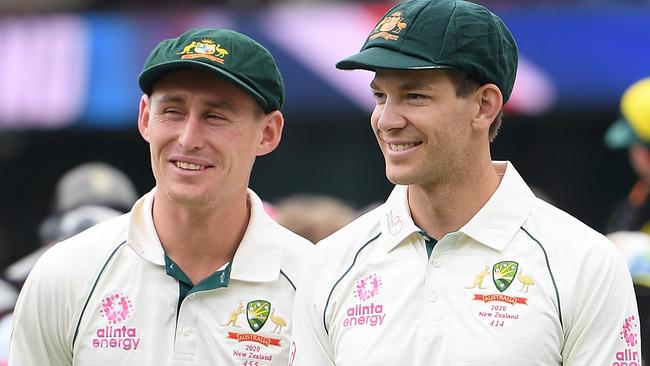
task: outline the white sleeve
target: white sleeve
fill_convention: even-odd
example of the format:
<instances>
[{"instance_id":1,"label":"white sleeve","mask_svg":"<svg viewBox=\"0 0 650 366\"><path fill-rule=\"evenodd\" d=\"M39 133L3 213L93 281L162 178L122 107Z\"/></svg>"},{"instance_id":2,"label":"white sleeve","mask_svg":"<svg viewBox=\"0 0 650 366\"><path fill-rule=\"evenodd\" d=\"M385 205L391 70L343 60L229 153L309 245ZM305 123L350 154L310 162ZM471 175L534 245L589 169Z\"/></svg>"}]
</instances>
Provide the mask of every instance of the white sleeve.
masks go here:
<instances>
[{"instance_id":1,"label":"white sleeve","mask_svg":"<svg viewBox=\"0 0 650 366\"><path fill-rule=\"evenodd\" d=\"M624 260L615 250L613 244L608 244L612 246L596 250L583 260L590 265L581 273L572 294L572 305L568 308L569 312L565 324L565 344L562 353L565 366L616 365L641 365L641 350L640 325L636 300L630 273Z\"/></svg>"},{"instance_id":2,"label":"white sleeve","mask_svg":"<svg viewBox=\"0 0 650 366\"><path fill-rule=\"evenodd\" d=\"M13 319L13 333L10 347L9 364L13 366L29 366L52 365L63 366L72 365L72 356L71 345L67 342L70 326L70 314L74 311L66 305L66 298L70 290L66 284L62 265L54 256L50 255L53 248L46 252L33 269L27 279L20 293L15 309Z\"/></svg>"},{"instance_id":3,"label":"white sleeve","mask_svg":"<svg viewBox=\"0 0 650 366\"><path fill-rule=\"evenodd\" d=\"M302 275L294 301L293 316L292 342L289 359L289 366L334 366L333 355L328 335L325 330L323 322L323 315L322 310L325 304L318 304L320 297L315 297L314 289L317 285L314 274L319 271L314 266L316 261L317 255L312 255L303 268Z\"/></svg>"}]
</instances>

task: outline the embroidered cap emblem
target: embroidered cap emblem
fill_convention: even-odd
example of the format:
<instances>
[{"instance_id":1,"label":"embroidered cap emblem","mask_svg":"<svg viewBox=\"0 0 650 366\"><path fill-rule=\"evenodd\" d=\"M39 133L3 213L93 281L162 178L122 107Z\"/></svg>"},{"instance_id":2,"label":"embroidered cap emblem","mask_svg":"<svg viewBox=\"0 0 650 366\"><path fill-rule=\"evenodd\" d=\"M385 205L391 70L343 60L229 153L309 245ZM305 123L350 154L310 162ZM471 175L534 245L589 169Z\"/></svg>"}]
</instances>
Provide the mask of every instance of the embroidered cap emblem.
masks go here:
<instances>
[{"instance_id":1,"label":"embroidered cap emblem","mask_svg":"<svg viewBox=\"0 0 650 366\"><path fill-rule=\"evenodd\" d=\"M495 284L498 291L504 292L512 283L516 275L518 268L518 263L513 261L502 261L495 264L492 271L494 284Z\"/></svg>"},{"instance_id":2,"label":"embroidered cap emblem","mask_svg":"<svg viewBox=\"0 0 650 366\"><path fill-rule=\"evenodd\" d=\"M407 24L403 20L405 19L399 11L383 18L372 31L369 37L369 41L378 38L383 38L386 40L395 40L400 39L398 35L400 31L406 28Z\"/></svg>"},{"instance_id":3,"label":"embroidered cap emblem","mask_svg":"<svg viewBox=\"0 0 650 366\"><path fill-rule=\"evenodd\" d=\"M204 39L200 41L193 41L185 46L182 51L176 54L181 55L181 59L207 58L208 59L223 64L225 56L229 54L228 50L224 48L219 44L210 39Z\"/></svg>"},{"instance_id":4,"label":"embroidered cap emblem","mask_svg":"<svg viewBox=\"0 0 650 366\"><path fill-rule=\"evenodd\" d=\"M269 318L271 305L269 301L263 300L255 300L248 303L246 309L247 321L253 331L256 332L260 330L264 325Z\"/></svg>"}]
</instances>

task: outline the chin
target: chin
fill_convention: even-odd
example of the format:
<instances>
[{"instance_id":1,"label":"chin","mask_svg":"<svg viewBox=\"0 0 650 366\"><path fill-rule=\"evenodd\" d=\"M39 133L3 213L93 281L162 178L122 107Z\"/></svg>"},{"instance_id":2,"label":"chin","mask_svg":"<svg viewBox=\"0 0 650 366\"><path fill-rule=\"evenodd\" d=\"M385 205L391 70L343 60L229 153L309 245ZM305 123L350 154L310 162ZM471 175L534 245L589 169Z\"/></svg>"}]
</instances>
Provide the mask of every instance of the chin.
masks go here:
<instances>
[{"instance_id":1,"label":"chin","mask_svg":"<svg viewBox=\"0 0 650 366\"><path fill-rule=\"evenodd\" d=\"M389 181L394 184L399 185L408 185L412 183L412 176L406 172L397 171L396 169L391 169L387 168L386 171L386 175Z\"/></svg>"},{"instance_id":2,"label":"chin","mask_svg":"<svg viewBox=\"0 0 650 366\"><path fill-rule=\"evenodd\" d=\"M169 191L167 195L171 201L177 204L185 206L201 206L205 204L209 199L207 195L195 189L185 190L173 190Z\"/></svg>"}]
</instances>

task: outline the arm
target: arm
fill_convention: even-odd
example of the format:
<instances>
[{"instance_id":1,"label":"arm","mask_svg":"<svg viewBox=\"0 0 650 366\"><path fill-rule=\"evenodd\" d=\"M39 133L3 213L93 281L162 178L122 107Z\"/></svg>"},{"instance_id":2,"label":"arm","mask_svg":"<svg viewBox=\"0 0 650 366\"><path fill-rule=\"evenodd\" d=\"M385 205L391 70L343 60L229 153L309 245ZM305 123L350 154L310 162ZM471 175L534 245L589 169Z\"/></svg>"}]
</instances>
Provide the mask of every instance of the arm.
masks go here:
<instances>
[{"instance_id":1,"label":"arm","mask_svg":"<svg viewBox=\"0 0 650 366\"><path fill-rule=\"evenodd\" d=\"M293 325L292 336L293 340L290 351L289 362L289 366L331 366L335 365L328 335L324 330L322 309L316 305L319 298L314 298L314 289L316 282L311 273L317 272L314 261L310 259L304 267L299 286L294 300L293 317ZM317 258L317 255L312 255L312 259Z\"/></svg>"},{"instance_id":2,"label":"arm","mask_svg":"<svg viewBox=\"0 0 650 366\"><path fill-rule=\"evenodd\" d=\"M565 345L562 353L565 366L611 365L617 362L628 365L641 364L640 324L635 296L629 271L622 257L616 252L612 244L608 243L589 254L585 261L591 264L588 270L582 273L574 289L572 305L569 309L569 322L565 323Z\"/></svg>"},{"instance_id":3,"label":"arm","mask_svg":"<svg viewBox=\"0 0 650 366\"><path fill-rule=\"evenodd\" d=\"M68 294L62 269L65 265L51 254L49 250L39 261L31 272L21 292L17 302L13 318L13 332L10 349L9 364L16 366L56 365L59 366L72 365L72 354L71 347L68 341L69 322L67 318L73 310L65 305Z\"/></svg>"}]
</instances>

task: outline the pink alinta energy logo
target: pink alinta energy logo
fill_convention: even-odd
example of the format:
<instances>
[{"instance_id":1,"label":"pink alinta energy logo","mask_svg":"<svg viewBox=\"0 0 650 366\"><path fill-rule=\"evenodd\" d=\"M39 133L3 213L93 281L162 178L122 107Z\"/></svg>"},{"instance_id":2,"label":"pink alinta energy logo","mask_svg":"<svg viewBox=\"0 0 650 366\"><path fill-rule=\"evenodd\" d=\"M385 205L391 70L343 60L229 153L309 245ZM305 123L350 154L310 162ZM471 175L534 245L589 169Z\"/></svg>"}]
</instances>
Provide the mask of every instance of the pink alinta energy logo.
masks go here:
<instances>
[{"instance_id":1,"label":"pink alinta energy logo","mask_svg":"<svg viewBox=\"0 0 650 366\"><path fill-rule=\"evenodd\" d=\"M373 327L382 325L386 314L383 311L383 304L368 303L369 300L377 296L382 285L382 278L376 274L372 274L357 280L353 295L361 302L348 308L342 323L345 328L360 326L368 326Z\"/></svg>"},{"instance_id":2,"label":"pink alinta energy logo","mask_svg":"<svg viewBox=\"0 0 650 366\"><path fill-rule=\"evenodd\" d=\"M99 313L108 320L109 324L114 324L121 322L125 320L129 317L132 312L132 307L131 300L125 295L121 293L115 293L108 296L103 300L102 304L102 308Z\"/></svg>"},{"instance_id":3,"label":"pink alinta energy logo","mask_svg":"<svg viewBox=\"0 0 650 366\"><path fill-rule=\"evenodd\" d=\"M133 350L137 350L141 339L138 335L136 327L128 327L125 325L120 326L118 323L122 323L132 316L133 312L133 305L128 296L120 292L115 292L104 297L101 302L99 311L102 317L106 319L108 325L98 328L95 332L95 337L90 341L93 348L121 349L125 351Z\"/></svg>"},{"instance_id":4,"label":"pink alinta energy logo","mask_svg":"<svg viewBox=\"0 0 650 366\"><path fill-rule=\"evenodd\" d=\"M626 347L621 351L616 352L615 357L616 361L612 363L612 366L641 366L641 360L640 353L638 349L639 341L638 321L635 315L632 315L626 318L619 334L621 339L625 341Z\"/></svg>"},{"instance_id":5,"label":"pink alinta energy logo","mask_svg":"<svg viewBox=\"0 0 650 366\"><path fill-rule=\"evenodd\" d=\"M626 319L621 332L620 331L621 339L624 339L628 347L635 347L638 342L638 332L633 332L633 328L637 328L636 317L633 315Z\"/></svg>"},{"instance_id":6,"label":"pink alinta energy logo","mask_svg":"<svg viewBox=\"0 0 650 366\"><path fill-rule=\"evenodd\" d=\"M381 278L375 274L371 274L358 280L356 284L356 288L354 294L359 300L364 301L368 300L376 296L382 284Z\"/></svg>"}]
</instances>

